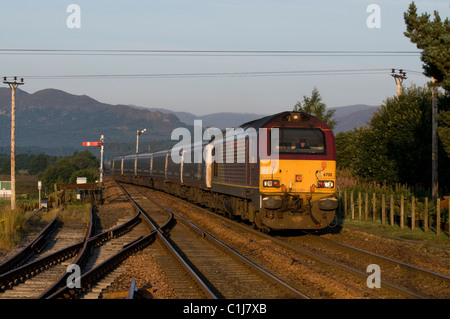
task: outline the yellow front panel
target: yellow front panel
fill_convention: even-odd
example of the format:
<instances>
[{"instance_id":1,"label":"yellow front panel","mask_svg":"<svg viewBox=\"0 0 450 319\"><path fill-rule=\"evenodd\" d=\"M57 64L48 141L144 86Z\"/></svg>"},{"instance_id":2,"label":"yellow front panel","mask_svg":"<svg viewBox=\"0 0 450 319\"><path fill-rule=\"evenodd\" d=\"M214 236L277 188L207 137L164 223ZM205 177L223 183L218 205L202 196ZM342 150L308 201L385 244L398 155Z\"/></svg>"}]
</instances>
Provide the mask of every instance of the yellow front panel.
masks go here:
<instances>
[{"instance_id":1,"label":"yellow front panel","mask_svg":"<svg viewBox=\"0 0 450 319\"><path fill-rule=\"evenodd\" d=\"M281 185L284 185L287 192L296 195L304 194L304 196L311 195L313 200L322 197L335 193L336 161L308 160L261 160L260 165L260 193L265 194L282 195L284 189ZM263 180L279 180L281 187L264 187ZM333 181L334 188L318 188L318 181ZM301 176L301 181L296 181L296 176Z\"/></svg>"}]
</instances>

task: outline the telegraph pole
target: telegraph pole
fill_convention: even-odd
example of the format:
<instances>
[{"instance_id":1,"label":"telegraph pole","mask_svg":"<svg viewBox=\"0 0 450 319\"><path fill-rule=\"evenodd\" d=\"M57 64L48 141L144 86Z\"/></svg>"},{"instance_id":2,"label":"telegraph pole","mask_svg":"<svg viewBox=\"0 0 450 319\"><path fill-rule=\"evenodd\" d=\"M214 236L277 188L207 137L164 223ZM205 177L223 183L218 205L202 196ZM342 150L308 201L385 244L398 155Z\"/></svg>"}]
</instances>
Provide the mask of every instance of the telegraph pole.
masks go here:
<instances>
[{"instance_id":1,"label":"telegraph pole","mask_svg":"<svg viewBox=\"0 0 450 319\"><path fill-rule=\"evenodd\" d=\"M16 195L15 188L15 132L15 96L16 88L20 85L24 84L23 77L19 82L15 76L13 81L8 81L7 77L4 77L3 84L8 84L11 89L11 110L12 108L11 115L11 210L16 210L15 193Z\"/></svg>"},{"instance_id":2,"label":"telegraph pole","mask_svg":"<svg viewBox=\"0 0 450 319\"><path fill-rule=\"evenodd\" d=\"M394 77L397 87L397 94L399 97L402 93L402 83L407 77L406 78L406 73L401 69L400 69L398 74L395 74L395 69L392 69L391 76Z\"/></svg>"}]
</instances>

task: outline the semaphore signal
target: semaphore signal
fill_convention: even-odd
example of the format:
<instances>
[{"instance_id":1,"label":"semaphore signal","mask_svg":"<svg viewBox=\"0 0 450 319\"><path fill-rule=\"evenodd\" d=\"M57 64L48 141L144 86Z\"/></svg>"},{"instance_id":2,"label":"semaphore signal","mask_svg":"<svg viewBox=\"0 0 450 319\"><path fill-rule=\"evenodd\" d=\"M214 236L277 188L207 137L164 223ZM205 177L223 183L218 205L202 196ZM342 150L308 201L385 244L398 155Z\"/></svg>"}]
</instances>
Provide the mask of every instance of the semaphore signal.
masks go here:
<instances>
[{"instance_id":1,"label":"semaphore signal","mask_svg":"<svg viewBox=\"0 0 450 319\"><path fill-rule=\"evenodd\" d=\"M99 167L100 175L100 184L102 187L103 183L103 161L104 143L105 145L104 139L104 135L101 135L100 140L96 142L83 142L83 146L96 146L101 148L100 151L101 149L100 169Z\"/></svg>"}]
</instances>

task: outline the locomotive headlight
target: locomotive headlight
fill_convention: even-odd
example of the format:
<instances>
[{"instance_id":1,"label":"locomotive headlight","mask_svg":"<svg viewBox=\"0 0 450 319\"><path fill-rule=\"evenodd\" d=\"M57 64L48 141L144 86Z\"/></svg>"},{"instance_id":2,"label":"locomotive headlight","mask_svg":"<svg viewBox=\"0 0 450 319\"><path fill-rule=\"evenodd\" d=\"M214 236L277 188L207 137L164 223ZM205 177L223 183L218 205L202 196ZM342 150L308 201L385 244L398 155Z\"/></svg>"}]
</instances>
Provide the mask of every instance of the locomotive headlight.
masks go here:
<instances>
[{"instance_id":1,"label":"locomotive headlight","mask_svg":"<svg viewBox=\"0 0 450 319\"><path fill-rule=\"evenodd\" d=\"M280 181L278 180L264 180L263 183L263 187L280 187Z\"/></svg>"},{"instance_id":2,"label":"locomotive headlight","mask_svg":"<svg viewBox=\"0 0 450 319\"><path fill-rule=\"evenodd\" d=\"M334 181L319 181L318 184L318 188L334 188Z\"/></svg>"}]
</instances>

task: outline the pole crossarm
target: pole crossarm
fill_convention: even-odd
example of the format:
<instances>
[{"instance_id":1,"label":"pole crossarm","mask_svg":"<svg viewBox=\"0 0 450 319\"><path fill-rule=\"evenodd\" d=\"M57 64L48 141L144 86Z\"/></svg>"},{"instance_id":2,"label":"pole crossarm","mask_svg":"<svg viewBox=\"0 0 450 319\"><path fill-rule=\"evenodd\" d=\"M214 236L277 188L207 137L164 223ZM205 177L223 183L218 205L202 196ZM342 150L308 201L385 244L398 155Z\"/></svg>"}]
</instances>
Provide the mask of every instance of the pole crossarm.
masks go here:
<instances>
[{"instance_id":1,"label":"pole crossarm","mask_svg":"<svg viewBox=\"0 0 450 319\"><path fill-rule=\"evenodd\" d=\"M398 96L400 96L402 92L402 84L403 80L407 79L406 74L402 69L397 70L399 71L397 75L395 72L395 69L392 69L391 75L394 79L397 86L397 92Z\"/></svg>"}]
</instances>

